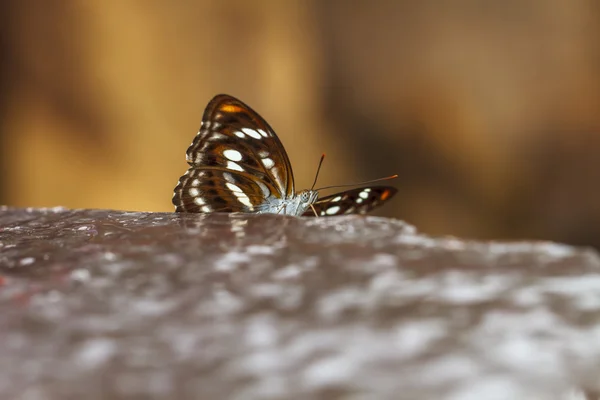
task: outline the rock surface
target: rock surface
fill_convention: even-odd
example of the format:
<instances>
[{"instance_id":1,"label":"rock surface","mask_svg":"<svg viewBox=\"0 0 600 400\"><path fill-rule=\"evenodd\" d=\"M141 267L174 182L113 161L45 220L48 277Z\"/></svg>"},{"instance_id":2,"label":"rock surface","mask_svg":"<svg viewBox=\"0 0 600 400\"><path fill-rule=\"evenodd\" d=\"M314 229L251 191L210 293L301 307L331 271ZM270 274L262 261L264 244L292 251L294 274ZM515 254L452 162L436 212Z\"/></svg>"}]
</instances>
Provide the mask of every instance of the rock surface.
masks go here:
<instances>
[{"instance_id":1,"label":"rock surface","mask_svg":"<svg viewBox=\"0 0 600 400\"><path fill-rule=\"evenodd\" d=\"M261 215L200 215L86 210L1 208L0 213L0 399L441 399L446 400L593 399L600 393L600 257L592 251L543 242L490 243L427 237L401 221L373 217L301 218Z\"/></svg>"}]
</instances>

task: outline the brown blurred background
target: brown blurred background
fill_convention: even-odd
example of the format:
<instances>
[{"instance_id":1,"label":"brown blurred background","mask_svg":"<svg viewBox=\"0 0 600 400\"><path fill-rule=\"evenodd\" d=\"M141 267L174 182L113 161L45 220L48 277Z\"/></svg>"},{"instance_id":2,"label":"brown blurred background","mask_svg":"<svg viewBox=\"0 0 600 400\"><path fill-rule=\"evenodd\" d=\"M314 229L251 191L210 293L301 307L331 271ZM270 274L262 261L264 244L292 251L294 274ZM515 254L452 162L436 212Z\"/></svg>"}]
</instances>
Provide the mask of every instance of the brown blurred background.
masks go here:
<instances>
[{"instance_id":1,"label":"brown blurred background","mask_svg":"<svg viewBox=\"0 0 600 400\"><path fill-rule=\"evenodd\" d=\"M170 211L172 190L186 167L184 152L198 129L205 104L218 92L237 96L261 113L277 131L290 154L299 189L310 185L321 153L328 154L319 184L347 183L398 173L399 195L379 213L408 220L424 232L483 238L537 238L600 246L600 3L594 0L421 1L283 0L246 1L86 0L57 1L9 0L0 3L0 129L1 151L0 203L16 206L55 206Z\"/></svg>"}]
</instances>

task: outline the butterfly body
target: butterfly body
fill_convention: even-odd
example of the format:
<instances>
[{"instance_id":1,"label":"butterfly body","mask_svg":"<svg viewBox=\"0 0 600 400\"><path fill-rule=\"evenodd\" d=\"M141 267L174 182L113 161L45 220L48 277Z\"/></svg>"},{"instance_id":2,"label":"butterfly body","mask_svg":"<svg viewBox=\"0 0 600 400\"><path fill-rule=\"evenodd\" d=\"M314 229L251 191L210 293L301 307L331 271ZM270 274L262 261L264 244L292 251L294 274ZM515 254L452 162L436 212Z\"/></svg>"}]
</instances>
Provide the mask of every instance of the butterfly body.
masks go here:
<instances>
[{"instance_id":1,"label":"butterfly body","mask_svg":"<svg viewBox=\"0 0 600 400\"><path fill-rule=\"evenodd\" d=\"M396 188L385 186L353 189L321 198L316 190L295 191L291 164L282 144L273 130L261 116L239 100L227 95L217 95L207 105L199 131L186 152L186 159L190 167L180 179L174 191L173 200L177 212L196 212L201 213L228 212L266 213L299 216L324 216L368 212L396 194Z\"/></svg>"},{"instance_id":2,"label":"butterfly body","mask_svg":"<svg viewBox=\"0 0 600 400\"><path fill-rule=\"evenodd\" d=\"M309 209L310 205L316 202L318 198L318 192L311 190L304 190L288 198L278 198L272 195L264 200L266 201L257 207L257 213L263 213L280 214L297 216L301 216Z\"/></svg>"}]
</instances>

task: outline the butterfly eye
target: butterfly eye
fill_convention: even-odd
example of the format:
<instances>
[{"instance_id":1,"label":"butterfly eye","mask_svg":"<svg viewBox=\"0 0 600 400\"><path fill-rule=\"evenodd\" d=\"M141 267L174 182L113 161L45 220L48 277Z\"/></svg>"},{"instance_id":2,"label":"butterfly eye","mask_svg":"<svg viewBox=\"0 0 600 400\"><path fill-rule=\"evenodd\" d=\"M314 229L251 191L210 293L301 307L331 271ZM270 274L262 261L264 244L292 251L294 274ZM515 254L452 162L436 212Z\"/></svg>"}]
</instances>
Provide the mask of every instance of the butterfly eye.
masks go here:
<instances>
[{"instance_id":1,"label":"butterfly eye","mask_svg":"<svg viewBox=\"0 0 600 400\"><path fill-rule=\"evenodd\" d=\"M301 203L307 203L310 201L311 195L309 191L302 191L300 195Z\"/></svg>"}]
</instances>

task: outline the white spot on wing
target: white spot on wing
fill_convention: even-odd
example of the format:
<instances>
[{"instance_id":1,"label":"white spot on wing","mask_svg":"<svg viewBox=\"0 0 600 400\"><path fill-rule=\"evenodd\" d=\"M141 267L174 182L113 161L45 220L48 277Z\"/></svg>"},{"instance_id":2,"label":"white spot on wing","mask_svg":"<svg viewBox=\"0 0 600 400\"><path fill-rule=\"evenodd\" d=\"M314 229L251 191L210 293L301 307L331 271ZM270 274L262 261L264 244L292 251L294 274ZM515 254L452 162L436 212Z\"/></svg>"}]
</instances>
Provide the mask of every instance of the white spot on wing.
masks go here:
<instances>
[{"instance_id":1,"label":"white spot on wing","mask_svg":"<svg viewBox=\"0 0 600 400\"><path fill-rule=\"evenodd\" d=\"M241 192L243 193L241 188L238 186L234 184L227 182L226 184L227 188L233 192Z\"/></svg>"},{"instance_id":2,"label":"white spot on wing","mask_svg":"<svg viewBox=\"0 0 600 400\"><path fill-rule=\"evenodd\" d=\"M253 210L253 206L249 198L243 191L240 187L234 184L230 183L226 183L227 188L231 190L233 194L237 197L238 201Z\"/></svg>"},{"instance_id":3,"label":"white spot on wing","mask_svg":"<svg viewBox=\"0 0 600 400\"><path fill-rule=\"evenodd\" d=\"M275 165L273 160L269 158L265 158L261 160L263 164L267 169L270 169Z\"/></svg>"},{"instance_id":4,"label":"white spot on wing","mask_svg":"<svg viewBox=\"0 0 600 400\"><path fill-rule=\"evenodd\" d=\"M334 206L329 208L325 211L327 215L333 215L340 211L340 207L338 206Z\"/></svg>"},{"instance_id":5,"label":"white spot on wing","mask_svg":"<svg viewBox=\"0 0 600 400\"><path fill-rule=\"evenodd\" d=\"M268 136L267 132L263 131L265 130L259 129L257 130L260 135L264 137L268 137Z\"/></svg>"},{"instance_id":6,"label":"white spot on wing","mask_svg":"<svg viewBox=\"0 0 600 400\"><path fill-rule=\"evenodd\" d=\"M194 203L197 205L201 206L206 204L205 200L203 198L197 197L194 199Z\"/></svg>"},{"instance_id":7,"label":"white spot on wing","mask_svg":"<svg viewBox=\"0 0 600 400\"><path fill-rule=\"evenodd\" d=\"M341 200L342 198L342 196L337 196L330 201L332 202L337 202Z\"/></svg>"},{"instance_id":8,"label":"white spot on wing","mask_svg":"<svg viewBox=\"0 0 600 400\"><path fill-rule=\"evenodd\" d=\"M271 193L268 187L263 183L259 181L256 181L256 183L260 188L265 198L269 197Z\"/></svg>"},{"instance_id":9,"label":"white spot on wing","mask_svg":"<svg viewBox=\"0 0 600 400\"><path fill-rule=\"evenodd\" d=\"M229 149L223 151L223 155L228 159L235 162L240 161L243 159L242 155L239 151L231 149Z\"/></svg>"},{"instance_id":10,"label":"white spot on wing","mask_svg":"<svg viewBox=\"0 0 600 400\"><path fill-rule=\"evenodd\" d=\"M242 138L246 137L245 136L245 134L243 132L239 131L235 131L234 133L237 137Z\"/></svg>"},{"instance_id":11,"label":"white spot on wing","mask_svg":"<svg viewBox=\"0 0 600 400\"><path fill-rule=\"evenodd\" d=\"M191 184L193 186L199 186L200 184L200 183L199 179L194 179Z\"/></svg>"},{"instance_id":12,"label":"white spot on wing","mask_svg":"<svg viewBox=\"0 0 600 400\"><path fill-rule=\"evenodd\" d=\"M253 205L252 204L247 196L241 197L243 196L238 196L238 200L241 201L239 202L247 206L251 210L253 209Z\"/></svg>"},{"instance_id":13,"label":"white spot on wing","mask_svg":"<svg viewBox=\"0 0 600 400\"><path fill-rule=\"evenodd\" d=\"M255 130L248 128L242 128L242 132L247 135L255 139L261 139L262 136Z\"/></svg>"},{"instance_id":14,"label":"white spot on wing","mask_svg":"<svg viewBox=\"0 0 600 400\"><path fill-rule=\"evenodd\" d=\"M369 194L370 189L364 189L363 191L359 193L359 197L363 199L368 199L369 195L368 192Z\"/></svg>"},{"instance_id":15,"label":"white spot on wing","mask_svg":"<svg viewBox=\"0 0 600 400\"><path fill-rule=\"evenodd\" d=\"M198 189L196 188L193 188L189 189L189 192L190 196L195 197L197 197L199 194L200 193Z\"/></svg>"},{"instance_id":16,"label":"white spot on wing","mask_svg":"<svg viewBox=\"0 0 600 400\"><path fill-rule=\"evenodd\" d=\"M211 210L209 206L202 206L200 209L201 211L206 212L210 212Z\"/></svg>"},{"instance_id":17,"label":"white spot on wing","mask_svg":"<svg viewBox=\"0 0 600 400\"><path fill-rule=\"evenodd\" d=\"M234 183L235 181L232 174L228 172L223 172L223 176L224 178L227 182Z\"/></svg>"},{"instance_id":18,"label":"white spot on wing","mask_svg":"<svg viewBox=\"0 0 600 400\"><path fill-rule=\"evenodd\" d=\"M365 200L362 198L358 198L357 200L356 198L356 203L359 204L360 204Z\"/></svg>"},{"instance_id":19,"label":"white spot on wing","mask_svg":"<svg viewBox=\"0 0 600 400\"><path fill-rule=\"evenodd\" d=\"M243 172L244 170L240 165L235 162L231 161L227 161L227 165L226 165L228 169L239 171Z\"/></svg>"}]
</instances>

